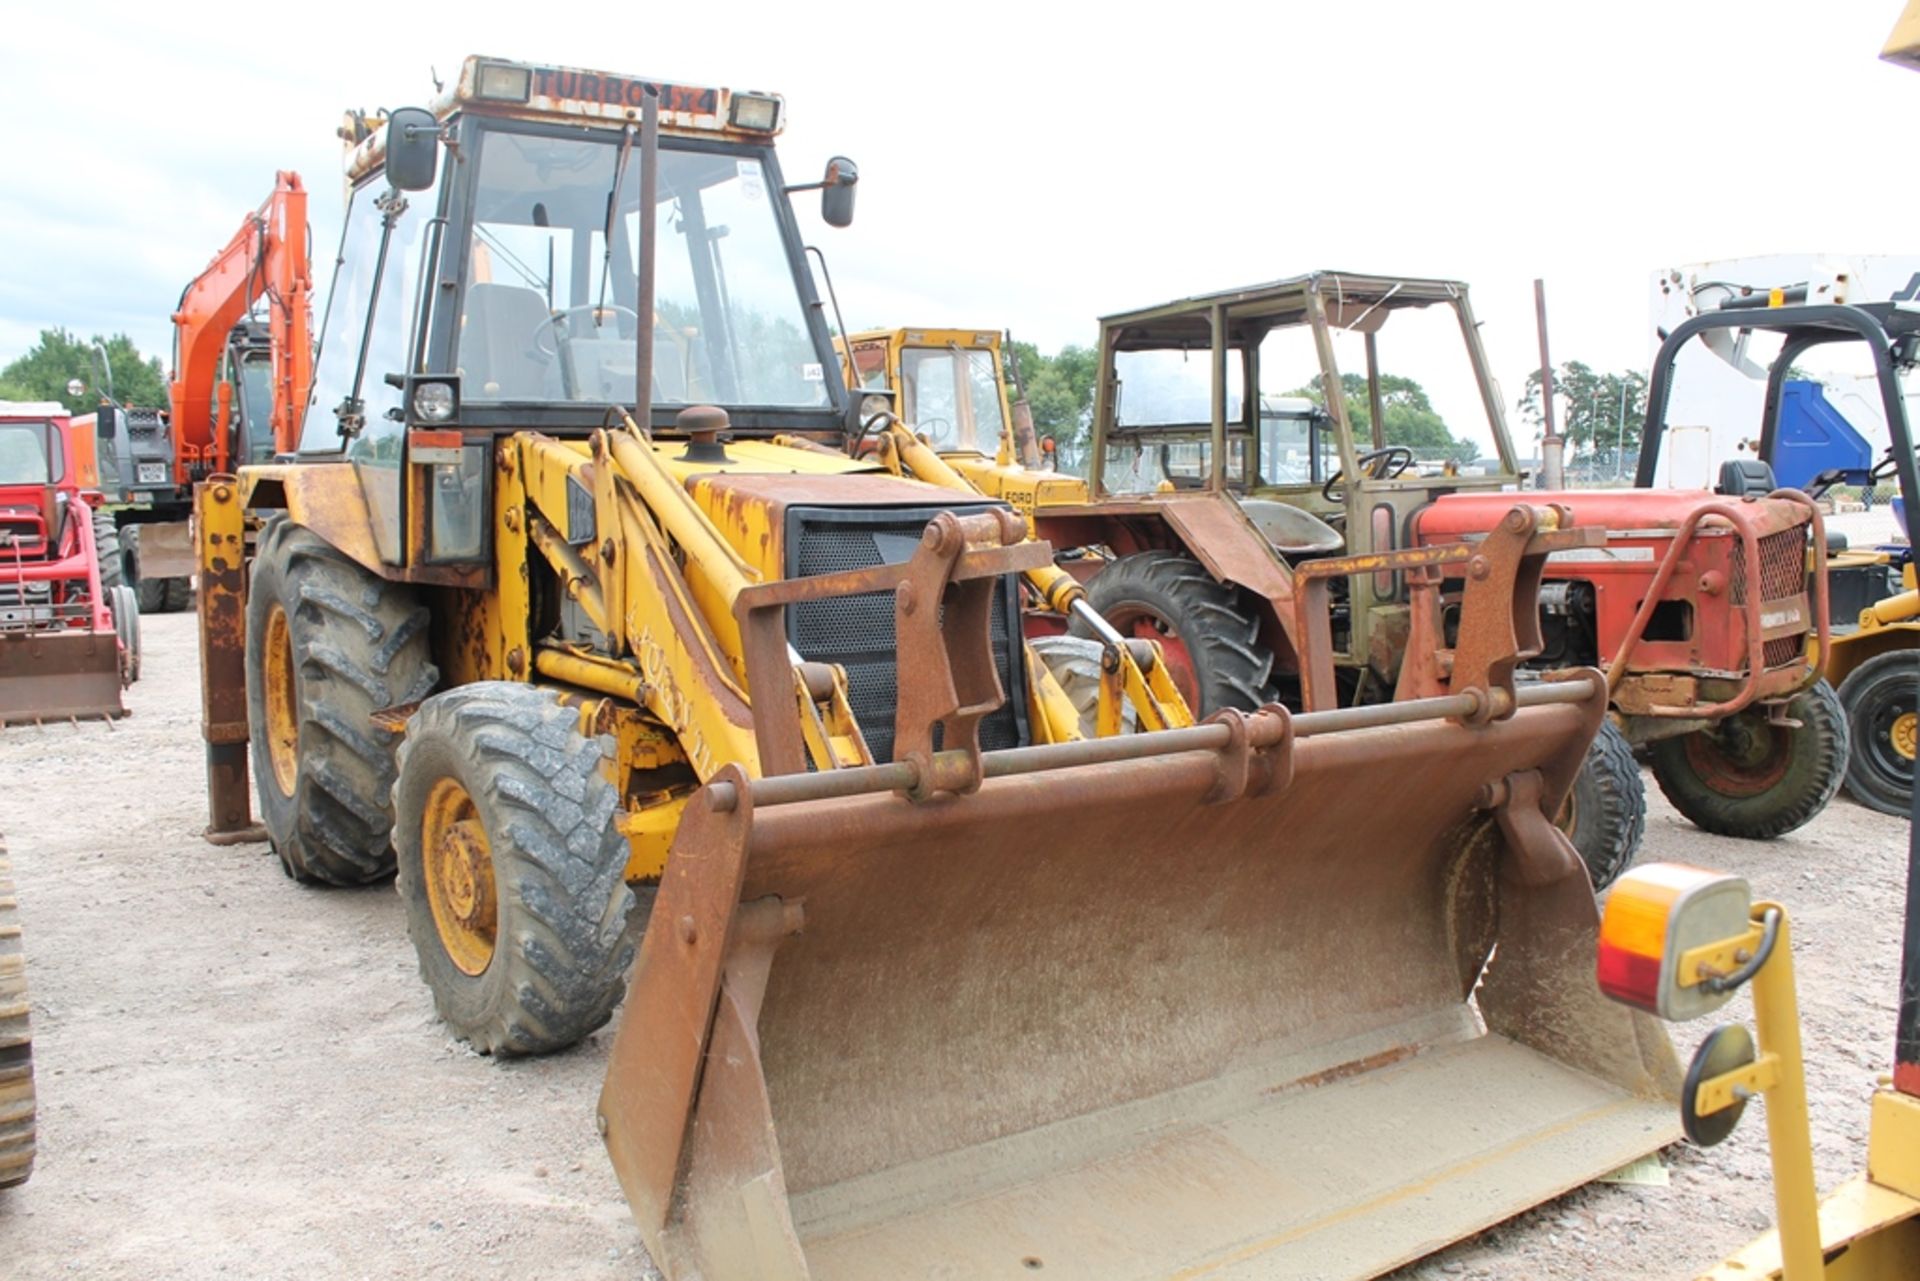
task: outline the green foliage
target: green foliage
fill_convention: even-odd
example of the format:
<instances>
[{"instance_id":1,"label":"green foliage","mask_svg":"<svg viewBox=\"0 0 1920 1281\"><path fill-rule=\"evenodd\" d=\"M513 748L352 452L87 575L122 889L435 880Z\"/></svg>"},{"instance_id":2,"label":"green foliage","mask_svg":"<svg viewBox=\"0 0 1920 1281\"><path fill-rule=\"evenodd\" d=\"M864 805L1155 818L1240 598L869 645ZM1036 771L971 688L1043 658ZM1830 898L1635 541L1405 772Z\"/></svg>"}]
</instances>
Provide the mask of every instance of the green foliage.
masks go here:
<instances>
[{"instance_id":1,"label":"green foliage","mask_svg":"<svg viewBox=\"0 0 1920 1281\"><path fill-rule=\"evenodd\" d=\"M1413 449L1418 457L1429 461L1447 460L1466 464L1478 456L1481 448L1471 440L1456 439L1432 405L1428 395L1419 383L1407 377L1383 373L1380 378L1383 419L1383 439L1387 445L1401 445ZM1373 424L1366 377L1355 373L1342 374L1342 397L1355 434L1357 451L1364 452L1371 447ZM1288 393L1293 396L1304 396L1323 406L1326 402L1319 383Z\"/></svg>"},{"instance_id":2,"label":"green foliage","mask_svg":"<svg viewBox=\"0 0 1920 1281\"><path fill-rule=\"evenodd\" d=\"M75 414L93 411L106 391L92 348L95 343L104 346L111 369L114 397L125 405L160 409L167 404L166 382L159 358L143 358L126 333L107 338L97 335L88 343L62 328L43 330L35 347L0 370L0 395L13 400L59 401ZM86 385L79 397L68 394L67 383L77 377Z\"/></svg>"},{"instance_id":3,"label":"green foliage","mask_svg":"<svg viewBox=\"0 0 1920 1281\"><path fill-rule=\"evenodd\" d=\"M1089 437L1094 388L1098 373L1097 352L1093 349L1069 345L1051 357L1042 355L1034 345L1015 340L1008 355L1017 361L1037 433L1055 439L1059 444L1069 446L1084 442Z\"/></svg>"},{"instance_id":4,"label":"green foliage","mask_svg":"<svg viewBox=\"0 0 1920 1281\"><path fill-rule=\"evenodd\" d=\"M1602 373L1578 361L1567 361L1554 372L1554 388L1561 432L1576 452L1612 454L1617 447L1629 454L1638 450L1646 402L1647 376L1641 372ZM1517 406L1524 420L1538 430L1544 426L1540 371L1530 373L1525 391Z\"/></svg>"}]
</instances>

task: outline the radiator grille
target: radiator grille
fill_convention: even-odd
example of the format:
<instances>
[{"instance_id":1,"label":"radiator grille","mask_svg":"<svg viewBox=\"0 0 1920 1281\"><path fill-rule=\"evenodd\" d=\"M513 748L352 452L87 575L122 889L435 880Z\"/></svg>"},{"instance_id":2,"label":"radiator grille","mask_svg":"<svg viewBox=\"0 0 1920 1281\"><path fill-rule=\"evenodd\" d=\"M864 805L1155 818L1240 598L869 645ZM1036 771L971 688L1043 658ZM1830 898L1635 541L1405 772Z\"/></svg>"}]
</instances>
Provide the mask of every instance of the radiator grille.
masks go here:
<instances>
[{"instance_id":1,"label":"radiator grille","mask_svg":"<svg viewBox=\"0 0 1920 1281\"><path fill-rule=\"evenodd\" d=\"M788 640L804 659L840 664L846 669L850 707L877 762L893 759L898 681L896 660L893 595L884 592L798 603L787 610ZM867 509L789 508L787 520L787 573L797 578L904 561L910 557L928 523L943 509ZM1021 746L1026 740L1024 672L1015 643L1018 600L1016 583L1010 575L997 594L991 621L992 649L1007 701L981 723L980 740L984 751ZM953 507L964 514L984 507Z\"/></svg>"},{"instance_id":2,"label":"radiator grille","mask_svg":"<svg viewBox=\"0 0 1920 1281\"><path fill-rule=\"evenodd\" d=\"M1769 669L1800 662L1807 650L1804 634L1779 637L1763 642L1763 665Z\"/></svg>"},{"instance_id":3,"label":"radiator grille","mask_svg":"<svg viewBox=\"0 0 1920 1281\"><path fill-rule=\"evenodd\" d=\"M1804 524L1761 537L1759 547L1761 600L1774 600L1796 596L1806 589L1808 538L1810 526ZM1736 544L1731 573L1731 601L1736 604L1746 604L1748 587L1746 558L1743 547Z\"/></svg>"}]
</instances>

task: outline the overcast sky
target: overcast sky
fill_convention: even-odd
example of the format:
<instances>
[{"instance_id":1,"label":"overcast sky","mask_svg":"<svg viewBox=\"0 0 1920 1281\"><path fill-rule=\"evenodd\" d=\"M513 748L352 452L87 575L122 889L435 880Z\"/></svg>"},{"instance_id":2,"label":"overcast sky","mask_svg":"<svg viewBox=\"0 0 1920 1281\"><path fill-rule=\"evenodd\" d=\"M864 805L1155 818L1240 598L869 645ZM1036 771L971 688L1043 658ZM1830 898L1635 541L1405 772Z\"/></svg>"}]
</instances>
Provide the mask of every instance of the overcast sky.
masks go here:
<instances>
[{"instance_id":1,"label":"overcast sky","mask_svg":"<svg viewBox=\"0 0 1920 1281\"><path fill-rule=\"evenodd\" d=\"M1640 368L1649 361L1648 278L1655 267L1768 252L1911 253L1917 242L1909 134L1920 113L1920 77L1876 61L1901 0L1567 4L1311 3L1084 5L494 4L332 8L82 2L12 5L1 52L0 365L29 348L43 326L129 335L167 361L170 312L182 288L270 189L276 168L297 169L313 191L316 273L324 286L339 231L341 147L333 133L343 110L422 103L468 52L784 93L790 121L780 148L790 179L810 178L831 153L860 162L859 217L848 231L825 228L808 198L801 226L828 253L850 327L946 323L1006 328L1046 349L1092 340L1098 314L1324 267L1466 279L1509 400L1536 362L1531 279L1547 279L1555 359Z\"/></svg>"}]
</instances>

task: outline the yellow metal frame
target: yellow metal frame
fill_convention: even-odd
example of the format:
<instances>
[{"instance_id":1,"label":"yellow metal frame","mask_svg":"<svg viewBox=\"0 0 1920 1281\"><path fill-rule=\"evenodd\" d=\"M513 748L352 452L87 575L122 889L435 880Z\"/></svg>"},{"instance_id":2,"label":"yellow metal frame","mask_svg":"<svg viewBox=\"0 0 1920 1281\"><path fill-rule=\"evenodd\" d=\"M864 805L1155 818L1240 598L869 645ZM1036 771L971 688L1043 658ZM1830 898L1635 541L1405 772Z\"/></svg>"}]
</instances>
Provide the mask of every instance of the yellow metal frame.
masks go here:
<instances>
[{"instance_id":1,"label":"yellow metal frame","mask_svg":"<svg viewBox=\"0 0 1920 1281\"><path fill-rule=\"evenodd\" d=\"M1693 1104L1705 1116L1751 1097L1764 1098L1778 1226L1701 1276L1699 1281L1821 1281L1907 1281L1920 1258L1920 1101L1884 1088L1874 1096L1867 1169L1821 1201L1815 1186L1800 1032L1787 913L1775 904L1755 903L1748 933L1683 953L1679 972L1683 984L1727 971L1760 943L1762 918L1770 908L1781 913L1774 951L1751 980L1758 1055L1755 1062L1700 1082Z\"/></svg>"}]
</instances>

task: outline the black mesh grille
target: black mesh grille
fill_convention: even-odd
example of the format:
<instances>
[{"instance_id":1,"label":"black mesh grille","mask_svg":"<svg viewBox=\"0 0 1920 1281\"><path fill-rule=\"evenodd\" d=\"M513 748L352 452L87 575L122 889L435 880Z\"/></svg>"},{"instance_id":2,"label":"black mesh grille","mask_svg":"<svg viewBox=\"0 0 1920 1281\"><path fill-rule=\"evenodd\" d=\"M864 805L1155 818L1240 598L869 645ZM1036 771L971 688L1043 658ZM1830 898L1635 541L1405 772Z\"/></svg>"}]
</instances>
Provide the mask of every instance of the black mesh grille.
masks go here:
<instances>
[{"instance_id":1,"label":"black mesh grille","mask_svg":"<svg viewBox=\"0 0 1920 1281\"><path fill-rule=\"evenodd\" d=\"M876 761L892 760L898 684L892 595L885 592L799 603L787 609L788 640L804 659L840 664L846 669L850 706ZM943 509L862 509L790 508L787 520L787 573L797 578L904 561L910 557L928 523ZM1017 747L1025 741L1024 674L1011 640L1017 608L1016 585L1010 575L997 595L990 628L994 657L1008 701L982 722L980 737L983 750ZM981 507L953 508L964 513Z\"/></svg>"}]
</instances>

